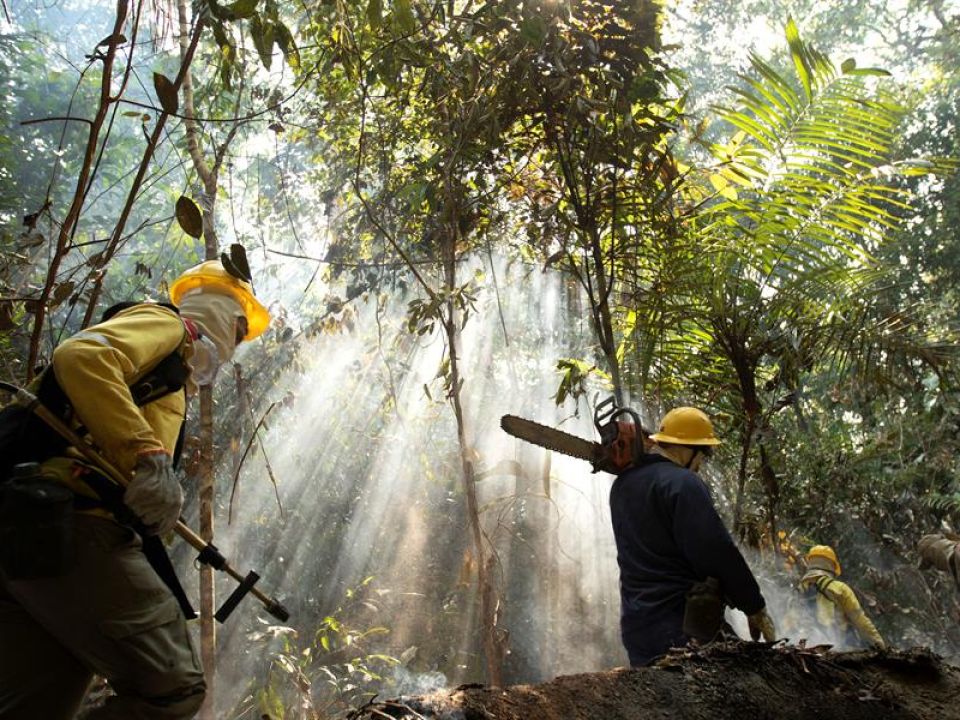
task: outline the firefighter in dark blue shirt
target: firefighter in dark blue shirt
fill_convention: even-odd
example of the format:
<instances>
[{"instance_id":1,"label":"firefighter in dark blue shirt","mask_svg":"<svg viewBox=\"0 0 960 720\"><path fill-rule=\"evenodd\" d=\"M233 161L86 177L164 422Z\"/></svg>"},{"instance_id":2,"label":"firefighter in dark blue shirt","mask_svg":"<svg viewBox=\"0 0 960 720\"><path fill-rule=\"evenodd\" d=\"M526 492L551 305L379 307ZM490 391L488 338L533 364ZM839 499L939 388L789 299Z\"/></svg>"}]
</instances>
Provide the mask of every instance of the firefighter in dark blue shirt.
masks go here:
<instances>
[{"instance_id":1,"label":"firefighter in dark blue shirt","mask_svg":"<svg viewBox=\"0 0 960 720\"><path fill-rule=\"evenodd\" d=\"M669 411L651 438L656 444L652 453L641 455L634 466L618 475L611 490L610 503L620 571L622 639L633 667L648 665L672 648L686 645L692 635L705 639L700 632L692 633L690 617L684 625L688 601L712 587L716 599L716 630L721 627L724 602L746 613L752 639L774 640L775 630L755 578L716 511L708 491L697 471L718 443L708 416L697 408L683 407Z\"/></svg>"}]
</instances>

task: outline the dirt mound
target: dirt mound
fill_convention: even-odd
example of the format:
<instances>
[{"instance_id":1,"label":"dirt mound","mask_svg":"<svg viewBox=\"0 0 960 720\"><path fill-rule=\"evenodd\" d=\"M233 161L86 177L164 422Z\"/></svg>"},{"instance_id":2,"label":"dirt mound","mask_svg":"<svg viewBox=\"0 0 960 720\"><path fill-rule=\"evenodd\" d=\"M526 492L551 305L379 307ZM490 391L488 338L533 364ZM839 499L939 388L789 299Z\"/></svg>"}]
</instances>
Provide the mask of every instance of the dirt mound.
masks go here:
<instances>
[{"instance_id":1,"label":"dirt mound","mask_svg":"<svg viewBox=\"0 0 960 720\"><path fill-rule=\"evenodd\" d=\"M945 664L939 657L923 649L884 652L870 651L835 653L825 647L803 648L755 643L730 642L693 650L676 651L652 667L563 676L541 685L521 685L500 689L473 684L420 697L403 697L390 701L369 704L350 713L350 720L394 718L405 720L650 720L657 718L692 720L960 720L960 668Z\"/></svg>"}]
</instances>

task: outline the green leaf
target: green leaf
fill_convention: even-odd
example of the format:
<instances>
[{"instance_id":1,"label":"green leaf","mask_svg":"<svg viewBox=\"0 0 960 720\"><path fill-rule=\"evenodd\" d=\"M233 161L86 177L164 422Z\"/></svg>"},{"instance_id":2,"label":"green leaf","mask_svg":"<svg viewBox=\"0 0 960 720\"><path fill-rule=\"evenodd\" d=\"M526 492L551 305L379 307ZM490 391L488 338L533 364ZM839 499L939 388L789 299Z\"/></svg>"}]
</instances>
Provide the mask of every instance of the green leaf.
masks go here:
<instances>
[{"instance_id":1,"label":"green leaf","mask_svg":"<svg viewBox=\"0 0 960 720\"><path fill-rule=\"evenodd\" d=\"M97 47L103 47L108 46L112 41L117 46L121 45L127 42L126 36L122 34L117 34L115 35L111 35L106 37L97 44Z\"/></svg>"},{"instance_id":2,"label":"green leaf","mask_svg":"<svg viewBox=\"0 0 960 720\"><path fill-rule=\"evenodd\" d=\"M536 15L530 15L523 20L520 26L520 30L523 37L531 42L532 45L538 46L542 43L548 31L548 27L546 21L542 16Z\"/></svg>"},{"instance_id":3,"label":"green leaf","mask_svg":"<svg viewBox=\"0 0 960 720\"><path fill-rule=\"evenodd\" d=\"M219 4L216 0L207 0L207 4L213 17L222 20L227 20L232 19L227 14L224 7ZM216 27L217 23L213 23L214 27Z\"/></svg>"},{"instance_id":4,"label":"green leaf","mask_svg":"<svg viewBox=\"0 0 960 720\"><path fill-rule=\"evenodd\" d=\"M633 332L637 322L637 314L635 310L630 310L622 320L619 332L623 338L616 351L616 356L618 363L622 364L624 360L629 338Z\"/></svg>"},{"instance_id":5,"label":"green leaf","mask_svg":"<svg viewBox=\"0 0 960 720\"><path fill-rule=\"evenodd\" d=\"M382 10L383 12L382 0L369 0L367 8L367 15L368 23L371 29L378 29L382 23Z\"/></svg>"},{"instance_id":6,"label":"green leaf","mask_svg":"<svg viewBox=\"0 0 960 720\"><path fill-rule=\"evenodd\" d=\"M211 25L217 45L222 48L227 45L233 45L227 33L225 26L220 22L212 22Z\"/></svg>"},{"instance_id":7,"label":"green leaf","mask_svg":"<svg viewBox=\"0 0 960 720\"><path fill-rule=\"evenodd\" d=\"M262 65L265 69L270 70L272 62L274 38L274 26L268 21L264 22L261 18L259 14L255 14L250 20L250 31L254 44Z\"/></svg>"},{"instance_id":8,"label":"green leaf","mask_svg":"<svg viewBox=\"0 0 960 720\"><path fill-rule=\"evenodd\" d=\"M236 277L247 282L252 282L252 274L248 262L244 246L238 243L232 243L230 247L230 252L229 257L230 263L237 271Z\"/></svg>"},{"instance_id":9,"label":"green leaf","mask_svg":"<svg viewBox=\"0 0 960 720\"><path fill-rule=\"evenodd\" d=\"M289 66L295 70L300 69L300 56L292 34L285 24L277 22L274 28L275 42L281 50Z\"/></svg>"},{"instance_id":10,"label":"green leaf","mask_svg":"<svg viewBox=\"0 0 960 720\"><path fill-rule=\"evenodd\" d=\"M253 16L259 3L259 0L234 0L236 1L223 8L224 12L228 14L227 19L234 20L247 19Z\"/></svg>"},{"instance_id":11,"label":"green leaf","mask_svg":"<svg viewBox=\"0 0 960 720\"><path fill-rule=\"evenodd\" d=\"M52 308L58 306L64 302L73 293L76 286L73 281L65 281L56 285L52 295L52 297L48 307Z\"/></svg>"},{"instance_id":12,"label":"green leaf","mask_svg":"<svg viewBox=\"0 0 960 720\"><path fill-rule=\"evenodd\" d=\"M200 208L190 199L185 196L180 196L176 203L176 208L175 212L177 220L182 230L191 237L198 239L202 236L203 228L202 214Z\"/></svg>"},{"instance_id":13,"label":"green leaf","mask_svg":"<svg viewBox=\"0 0 960 720\"><path fill-rule=\"evenodd\" d=\"M848 58L842 62L841 66L841 70L844 74L848 74L856 68L856 60L853 58Z\"/></svg>"},{"instance_id":14,"label":"green leaf","mask_svg":"<svg viewBox=\"0 0 960 720\"><path fill-rule=\"evenodd\" d=\"M220 57L219 72L222 81L228 90L232 89L231 79L234 65L236 60L236 47L222 22L213 22L211 23L215 39L220 49L221 59Z\"/></svg>"},{"instance_id":15,"label":"green leaf","mask_svg":"<svg viewBox=\"0 0 960 720\"><path fill-rule=\"evenodd\" d=\"M800 37L798 28L791 16L788 20L786 27L786 35L797 75L800 80L807 98L811 98L813 93L813 72L806 49Z\"/></svg>"},{"instance_id":16,"label":"green leaf","mask_svg":"<svg viewBox=\"0 0 960 720\"><path fill-rule=\"evenodd\" d=\"M167 114L175 115L178 111L179 107L179 103L177 91L173 84L167 77L160 73L153 73L154 87L163 110Z\"/></svg>"},{"instance_id":17,"label":"green leaf","mask_svg":"<svg viewBox=\"0 0 960 720\"><path fill-rule=\"evenodd\" d=\"M413 13L410 0L395 0L393 14L398 26L403 33L412 33L416 28L416 20Z\"/></svg>"}]
</instances>

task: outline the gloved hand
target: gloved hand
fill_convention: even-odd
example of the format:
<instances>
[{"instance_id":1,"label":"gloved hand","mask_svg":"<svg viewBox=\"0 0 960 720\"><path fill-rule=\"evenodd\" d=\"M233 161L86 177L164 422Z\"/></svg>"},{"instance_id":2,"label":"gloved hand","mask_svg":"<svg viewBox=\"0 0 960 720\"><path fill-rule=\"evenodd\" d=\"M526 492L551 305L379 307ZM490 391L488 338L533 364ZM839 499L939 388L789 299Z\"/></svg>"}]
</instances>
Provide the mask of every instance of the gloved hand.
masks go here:
<instances>
[{"instance_id":1,"label":"gloved hand","mask_svg":"<svg viewBox=\"0 0 960 720\"><path fill-rule=\"evenodd\" d=\"M747 616L749 630L752 640L757 641L760 639L761 635L766 642L774 642L776 638L776 630L772 619L765 608L751 615Z\"/></svg>"},{"instance_id":2,"label":"gloved hand","mask_svg":"<svg viewBox=\"0 0 960 720\"><path fill-rule=\"evenodd\" d=\"M124 495L124 503L143 523L150 534L165 534L174 528L178 520L183 500L182 490L175 476L170 456L163 450L143 452L138 456L133 479L126 489Z\"/></svg>"}]
</instances>

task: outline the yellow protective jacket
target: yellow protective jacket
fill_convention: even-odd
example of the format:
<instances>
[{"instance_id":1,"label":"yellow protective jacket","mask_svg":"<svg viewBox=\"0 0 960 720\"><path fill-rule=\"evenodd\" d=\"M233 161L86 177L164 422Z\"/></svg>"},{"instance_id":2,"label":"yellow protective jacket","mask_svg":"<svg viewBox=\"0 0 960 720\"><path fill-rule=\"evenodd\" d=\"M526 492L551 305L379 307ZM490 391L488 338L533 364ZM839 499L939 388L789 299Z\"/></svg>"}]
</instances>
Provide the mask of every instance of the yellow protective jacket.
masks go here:
<instances>
[{"instance_id":1,"label":"yellow protective jacket","mask_svg":"<svg viewBox=\"0 0 960 720\"><path fill-rule=\"evenodd\" d=\"M882 637L874 625L864 612L853 590L845 583L836 579L826 571L815 569L807 572L800 581L800 592L816 592L816 609L817 621L825 628L835 630L842 638L851 625L863 640L873 645L881 647L885 645Z\"/></svg>"},{"instance_id":2,"label":"yellow protective jacket","mask_svg":"<svg viewBox=\"0 0 960 720\"><path fill-rule=\"evenodd\" d=\"M178 350L188 357L192 350L192 339L183 322L176 312L162 306L143 304L122 311L107 321L80 332L60 344L53 353L52 368L58 382L70 400L74 411L75 424L84 426L96 445L121 473L131 477L139 453L161 449L173 454L186 409L184 392L171 393L139 408L134 402L129 387L171 353ZM53 457L45 466L80 494L90 496L90 489L77 479L76 462Z\"/></svg>"}]
</instances>

